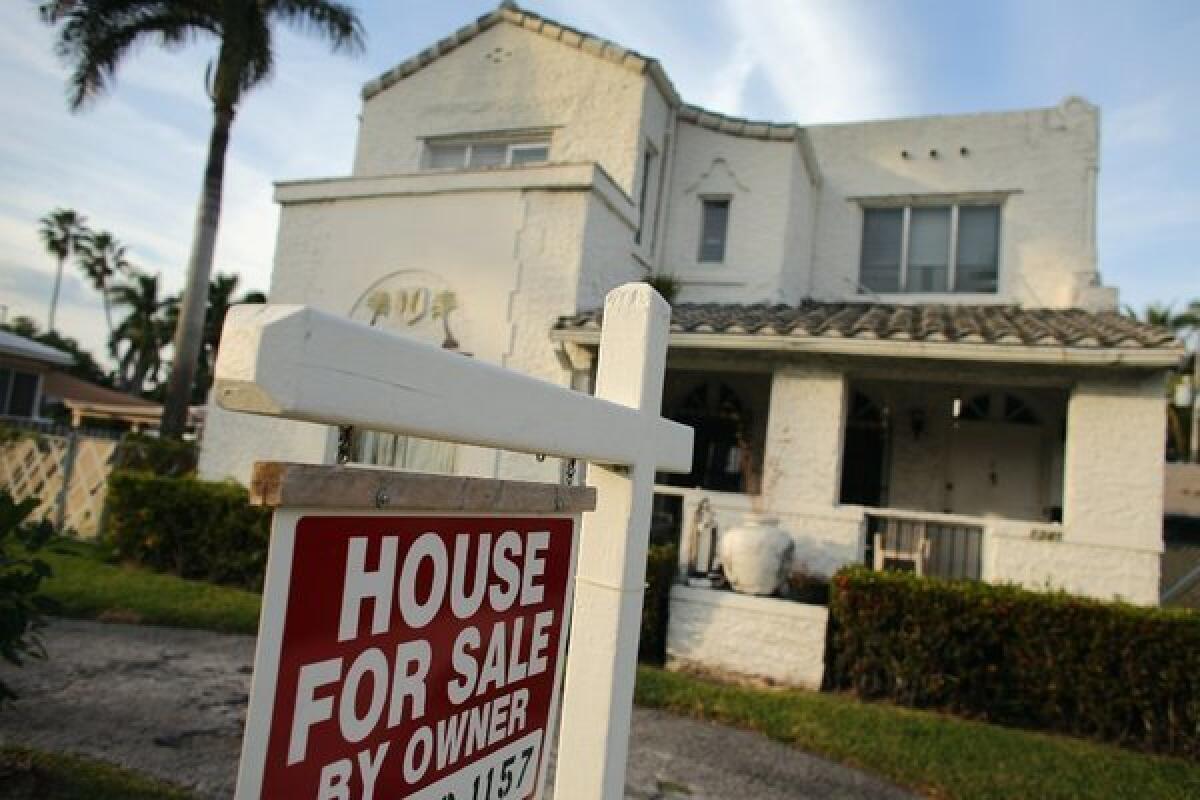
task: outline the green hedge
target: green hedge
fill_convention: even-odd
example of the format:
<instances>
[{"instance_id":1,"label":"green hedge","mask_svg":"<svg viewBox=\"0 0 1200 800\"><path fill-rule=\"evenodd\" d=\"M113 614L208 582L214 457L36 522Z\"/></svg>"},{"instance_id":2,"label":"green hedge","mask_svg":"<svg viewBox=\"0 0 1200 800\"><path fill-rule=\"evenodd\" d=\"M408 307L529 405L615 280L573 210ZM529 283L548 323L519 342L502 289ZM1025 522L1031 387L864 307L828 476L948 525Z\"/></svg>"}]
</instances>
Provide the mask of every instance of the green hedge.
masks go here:
<instances>
[{"instance_id":1,"label":"green hedge","mask_svg":"<svg viewBox=\"0 0 1200 800\"><path fill-rule=\"evenodd\" d=\"M122 438L115 453L114 468L129 471L143 471L166 477L177 477L192 474L196 469L198 458L198 446L193 442L148 436L141 434L129 434Z\"/></svg>"},{"instance_id":2,"label":"green hedge","mask_svg":"<svg viewBox=\"0 0 1200 800\"><path fill-rule=\"evenodd\" d=\"M670 589L678 569L678 551L674 544L650 545L648 552L646 576L646 588L644 596L639 645L639 661L660 665L665 662Z\"/></svg>"},{"instance_id":3,"label":"green hedge","mask_svg":"<svg viewBox=\"0 0 1200 800\"><path fill-rule=\"evenodd\" d=\"M851 690L865 698L880 698L915 707L939 709L1000 723L1061 732L1148 750L1200 758L1200 615L1189 611L1171 611L1105 603L1059 593L1037 593L1010 586L922 579L900 573L878 573L854 566L835 576L831 610L833 628L829 683L834 688Z\"/></svg>"},{"instance_id":4,"label":"green hedge","mask_svg":"<svg viewBox=\"0 0 1200 800\"><path fill-rule=\"evenodd\" d=\"M236 484L207 482L189 478L162 477L145 473L115 471L110 478L107 505L109 537L119 556L157 570L168 571L183 577L259 590L263 582L269 533L270 510L249 506L247 491Z\"/></svg>"}]
</instances>

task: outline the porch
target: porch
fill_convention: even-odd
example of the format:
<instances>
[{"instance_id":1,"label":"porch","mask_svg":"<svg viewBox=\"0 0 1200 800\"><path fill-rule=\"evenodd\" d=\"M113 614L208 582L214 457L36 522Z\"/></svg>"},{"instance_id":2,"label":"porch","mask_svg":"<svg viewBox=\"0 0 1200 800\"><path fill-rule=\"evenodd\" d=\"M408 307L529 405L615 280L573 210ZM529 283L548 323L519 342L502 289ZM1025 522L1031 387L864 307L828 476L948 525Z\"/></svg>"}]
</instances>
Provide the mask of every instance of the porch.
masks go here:
<instances>
[{"instance_id":1,"label":"porch","mask_svg":"<svg viewBox=\"0 0 1200 800\"><path fill-rule=\"evenodd\" d=\"M841 377L843 405L813 437L787 437L801 421L794 419L796 405L772 396L773 385L789 380L790 369L767 372L668 368L663 413L695 429L694 467L689 475L661 476L655 504L654 537L680 542L680 577L707 573L713 565L716 537L702 532L704 514L712 514L718 536L752 512L778 516L797 542L795 572L827 576L847 562L947 578L987 580L997 577L988 556L997 537L1046 542L1061 540L1066 390L1040 387ZM826 508L800 508L787 489L791 476L827 462L831 454L840 466L837 499ZM815 446L821 440L837 449L832 454Z\"/></svg>"},{"instance_id":2,"label":"porch","mask_svg":"<svg viewBox=\"0 0 1200 800\"><path fill-rule=\"evenodd\" d=\"M697 515L712 513L719 534L753 511L777 517L796 543L795 571L827 576L848 562L907 569L926 574L1018 583L1033 588L1054 587L1101 598L1156 604L1162 537L1162 463L1166 428L1163 376L1184 351L1167 333L1112 313L1008 307L805 302L795 306L683 304L674 307L662 413L696 428L693 470L686 476L663 477L655 510L656 535L679 539L681 575L708 568L716 538L699 530ZM554 336L558 341L587 348L598 340L599 318L589 311L559 321Z\"/></svg>"}]
</instances>

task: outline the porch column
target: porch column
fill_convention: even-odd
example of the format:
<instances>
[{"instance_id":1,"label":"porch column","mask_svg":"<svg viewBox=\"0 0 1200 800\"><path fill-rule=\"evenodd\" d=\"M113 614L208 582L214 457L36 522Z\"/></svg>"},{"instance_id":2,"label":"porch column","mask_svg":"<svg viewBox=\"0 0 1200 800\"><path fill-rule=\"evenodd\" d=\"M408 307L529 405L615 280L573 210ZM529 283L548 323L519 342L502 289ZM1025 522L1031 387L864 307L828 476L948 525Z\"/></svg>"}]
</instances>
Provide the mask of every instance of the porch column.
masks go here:
<instances>
[{"instance_id":1,"label":"porch column","mask_svg":"<svg viewBox=\"0 0 1200 800\"><path fill-rule=\"evenodd\" d=\"M843 373L794 367L776 369L773 376L764 463L763 493L771 510L800 510L830 513L839 500L843 431L845 422L846 382Z\"/></svg>"},{"instance_id":2,"label":"porch column","mask_svg":"<svg viewBox=\"0 0 1200 800\"><path fill-rule=\"evenodd\" d=\"M1068 405L1064 484L1064 543L1089 546L1089 556L1078 560L1073 589L1110 598L1116 593L1133 602L1155 604L1158 596L1159 564L1162 542L1166 402L1162 375L1157 373L1149 377L1125 382L1082 382L1073 389Z\"/></svg>"}]
</instances>

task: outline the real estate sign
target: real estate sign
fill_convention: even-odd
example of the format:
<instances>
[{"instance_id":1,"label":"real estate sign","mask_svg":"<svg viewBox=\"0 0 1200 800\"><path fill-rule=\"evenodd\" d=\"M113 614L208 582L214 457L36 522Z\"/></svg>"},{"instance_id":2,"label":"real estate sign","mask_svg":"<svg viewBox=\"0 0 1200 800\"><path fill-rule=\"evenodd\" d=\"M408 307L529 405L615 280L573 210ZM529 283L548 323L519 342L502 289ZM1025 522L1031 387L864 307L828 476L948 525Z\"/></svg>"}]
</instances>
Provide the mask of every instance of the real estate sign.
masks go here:
<instances>
[{"instance_id":1,"label":"real estate sign","mask_svg":"<svg viewBox=\"0 0 1200 800\"><path fill-rule=\"evenodd\" d=\"M252 492L275 511L255 673L238 784L238 798L525 800L541 793L570 609L576 626L566 680L555 791L562 800L620 800L624 784L654 473L691 469L692 431L659 415L671 308L647 284L619 286L607 295L593 397L313 309L293 306L238 306L226 317L213 394L225 410L587 461L587 488L321 466L259 465Z\"/></svg>"},{"instance_id":2,"label":"real estate sign","mask_svg":"<svg viewBox=\"0 0 1200 800\"><path fill-rule=\"evenodd\" d=\"M442 496L463 507L461 485L518 486L531 509L527 513L448 512L437 502L433 511L278 509L275 516L254 683L238 788L238 798L522 800L540 796L564 657L580 509L590 506L590 491L558 486L292 465L309 483L324 470L320 491L329 496L332 482L391 480L388 492L404 496L404 482L421 481L425 497ZM564 504L564 492L574 493L570 513L546 512ZM440 482L446 487L440 494L427 489Z\"/></svg>"}]
</instances>

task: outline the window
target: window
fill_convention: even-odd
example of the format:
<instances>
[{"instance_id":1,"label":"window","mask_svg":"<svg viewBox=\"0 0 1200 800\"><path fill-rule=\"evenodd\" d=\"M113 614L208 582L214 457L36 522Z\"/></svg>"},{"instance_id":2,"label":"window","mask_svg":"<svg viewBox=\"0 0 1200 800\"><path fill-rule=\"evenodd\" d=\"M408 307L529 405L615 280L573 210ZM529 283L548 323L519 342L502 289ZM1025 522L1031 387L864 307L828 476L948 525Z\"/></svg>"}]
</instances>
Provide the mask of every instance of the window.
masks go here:
<instances>
[{"instance_id":1,"label":"window","mask_svg":"<svg viewBox=\"0 0 1200 800\"><path fill-rule=\"evenodd\" d=\"M38 375L0 367L0 415L20 417L35 417L39 378Z\"/></svg>"},{"instance_id":2,"label":"window","mask_svg":"<svg viewBox=\"0 0 1200 800\"><path fill-rule=\"evenodd\" d=\"M652 147L648 146L644 152L639 199L639 221L637 230L634 238L635 244L641 244L647 217L648 205L652 200L650 190L653 173L653 169L657 156Z\"/></svg>"},{"instance_id":3,"label":"window","mask_svg":"<svg viewBox=\"0 0 1200 800\"><path fill-rule=\"evenodd\" d=\"M353 460L357 463L408 470L454 474L456 460L456 445L449 443L376 431L356 431L353 440Z\"/></svg>"},{"instance_id":4,"label":"window","mask_svg":"<svg viewBox=\"0 0 1200 800\"><path fill-rule=\"evenodd\" d=\"M476 141L429 141L426 145L425 168L430 170L518 166L547 162L549 153L549 140L544 138L523 138L518 140L492 139L483 139Z\"/></svg>"},{"instance_id":5,"label":"window","mask_svg":"<svg viewBox=\"0 0 1200 800\"><path fill-rule=\"evenodd\" d=\"M862 290L881 293L943 293L948 292L993 293L997 291L1000 210L998 205L945 205L865 209L859 282Z\"/></svg>"},{"instance_id":6,"label":"window","mask_svg":"<svg viewBox=\"0 0 1200 800\"><path fill-rule=\"evenodd\" d=\"M707 198L702 200L702 226L699 258L700 262L723 262L725 258L728 225L731 201L729 198Z\"/></svg>"}]
</instances>

